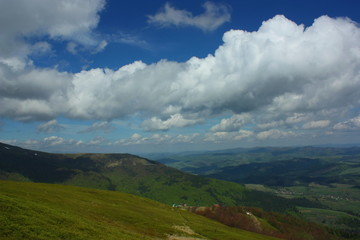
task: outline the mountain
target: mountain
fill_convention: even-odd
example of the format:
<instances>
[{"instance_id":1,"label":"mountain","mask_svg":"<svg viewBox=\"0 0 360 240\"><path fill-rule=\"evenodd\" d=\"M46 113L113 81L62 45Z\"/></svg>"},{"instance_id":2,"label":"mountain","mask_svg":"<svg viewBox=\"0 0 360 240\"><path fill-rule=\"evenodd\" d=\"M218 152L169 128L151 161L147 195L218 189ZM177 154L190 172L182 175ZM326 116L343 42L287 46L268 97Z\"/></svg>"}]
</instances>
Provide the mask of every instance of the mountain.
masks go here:
<instances>
[{"instance_id":1,"label":"mountain","mask_svg":"<svg viewBox=\"0 0 360 240\"><path fill-rule=\"evenodd\" d=\"M293 158L287 160L259 163L250 163L237 166L219 168L216 173L207 175L207 176L220 179L241 183L264 184L270 186L288 186L309 184L314 183L326 185L335 183L355 185L360 186L360 176L358 172L360 169L360 162L347 159L342 160L338 159L335 161L313 158Z\"/></svg>"},{"instance_id":2,"label":"mountain","mask_svg":"<svg viewBox=\"0 0 360 240\"><path fill-rule=\"evenodd\" d=\"M147 222L152 222L147 218L158 221L159 217L147 208L128 206L132 201L136 202L137 197L123 197L128 195L113 195L107 198L108 193L94 189L102 189L130 193L155 200L166 204L167 209L173 204L182 204L197 209L215 204L231 210L221 211L219 219L217 214L210 216L204 215L233 227L240 227L237 223L238 215L232 215L237 209L232 210L226 206L250 206L262 208L268 211L275 211L299 216L298 206L312 208L323 207L319 202L306 199L288 199L266 192L250 190L241 185L236 183L202 177L182 172L154 161L129 154L54 154L29 150L5 144L0 144L0 179L20 181L29 183L9 182L0 183L0 208L2 212L6 213L1 221L6 223L0 231L7 234L5 239L33 239L31 234L47 239L60 234L67 239L87 239L87 235L92 234L97 235L103 230L112 232L103 239L139 239L126 229L125 233L132 237L117 236L111 229L112 224L136 231L136 235L141 227L147 228L141 232L143 239L152 239L147 236L149 231L147 224L139 220L139 215L146 215ZM317 239L315 233L309 233L309 226L301 219L292 222L305 227L296 229L280 223L291 219L285 216L266 215L265 211L246 207L255 213L250 216L245 216L245 221L255 221L264 231L244 228L248 230L289 239L295 239L287 236L298 233L305 239ZM165 230L169 239L187 239L177 237L179 231L191 233L189 239L244 239L227 231L225 238L215 230L198 229L186 223ZM121 213L121 217L114 219L108 217L124 207L139 210L136 214L124 210L128 215ZM109 226L104 223L95 228L89 219L89 214L94 221L105 221ZM93 188L84 190L73 190L78 188L68 188L63 184ZM315 232L320 232L320 236L328 236L323 228L314 226ZM160 232L164 235L164 225L160 223L161 231L157 230L149 235L154 236ZM125 203L113 203L112 199L126 198ZM131 223L118 223L123 217L128 218ZM45 231L44 229L54 229L50 224L61 225L53 231ZM264 237L252 235L248 239L264 239ZM183 216L178 208L169 208ZM30 183L40 182L52 183L52 185ZM78 219L80 225L72 226ZM104 204L107 206L98 210L99 206ZM42 225L38 222L49 222L49 224ZM54 220L47 220L51 214ZM148 203L137 202L141 206ZM37 229L38 224L45 227ZM183 217L187 221L192 217ZM38 220L32 220L33 215ZM168 231L175 231L174 235ZM28 224L34 221L34 225ZM82 215L75 211L80 211Z\"/></svg>"},{"instance_id":3,"label":"mountain","mask_svg":"<svg viewBox=\"0 0 360 240\"><path fill-rule=\"evenodd\" d=\"M271 163L277 161L285 161L295 159L317 159L326 160L326 164L349 164L356 163L360 156L360 147L348 147L344 148L326 147L317 147L307 146L305 147L268 147L246 148L240 148L224 150L204 152L190 153L162 154L152 154L147 156L158 161L181 170L197 174L204 175L214 174L220 172L222 168L238 166L246 164L265 163Z\"/></svg>"},{"instance_id":4,"label":"mountain","mask_svg":"<svg viewBox=\"0 0 360 240\"><path fill-rule=\"evenodd\" d=\"M74 240L81 239L107 240L116 239L137 240L141 239L148 240L157 240L161 239L174 240L199 240L203 239L242 240L270 240L274 238L226 226L218 222L196 215L178 208L174 208L151 200L124 193L52 184L28 183L22 182L0 181L0 239L14 239L18 240L27 239L37 240L60 239Z\"/></svg>"},{"instance_id":5,"label":"mountain","mask_svg":"<svg viewBox=\"0 0 360 240\"><path fill-rule=\"evenodd\" d=\"M216 203L233 206L240 205L260 207L270 211L289 212L296 213L297 209L292 201L272 194L247 189L242 185L230 182L202 177L180 171L150 160L129 154L54 154L29 150L5 144L0 144L0 179L7 180L54 183L125 192L149 198L169 205L176 204L186 204L194 206L210 206Z\"/></svg>"}]
</instances>

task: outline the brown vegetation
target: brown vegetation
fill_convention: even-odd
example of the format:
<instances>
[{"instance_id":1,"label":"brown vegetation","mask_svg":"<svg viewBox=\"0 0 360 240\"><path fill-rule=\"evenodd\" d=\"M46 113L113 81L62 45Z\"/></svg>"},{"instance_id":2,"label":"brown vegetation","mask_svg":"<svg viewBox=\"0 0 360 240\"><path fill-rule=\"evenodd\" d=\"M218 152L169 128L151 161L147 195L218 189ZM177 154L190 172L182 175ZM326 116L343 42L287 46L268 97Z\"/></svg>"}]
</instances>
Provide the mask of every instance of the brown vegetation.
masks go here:
<instances>
[{"instance_id":1,"label":"brown vegetation","mask_svg":"<svg viewBox=\"0 0 360 240\"><path fill-rule=\"evenodd\" d=\"M189 207L188 210L195 213L220 222L226 225L258 233L289 240L303 240L307 239L326 240L334 240L339 238L329 233L322 227L313 223L309 223L297 217L271 212L266 212L258 208L244 207L232 207L215 205L211 207Z\"/></svg>"}]
</instances>

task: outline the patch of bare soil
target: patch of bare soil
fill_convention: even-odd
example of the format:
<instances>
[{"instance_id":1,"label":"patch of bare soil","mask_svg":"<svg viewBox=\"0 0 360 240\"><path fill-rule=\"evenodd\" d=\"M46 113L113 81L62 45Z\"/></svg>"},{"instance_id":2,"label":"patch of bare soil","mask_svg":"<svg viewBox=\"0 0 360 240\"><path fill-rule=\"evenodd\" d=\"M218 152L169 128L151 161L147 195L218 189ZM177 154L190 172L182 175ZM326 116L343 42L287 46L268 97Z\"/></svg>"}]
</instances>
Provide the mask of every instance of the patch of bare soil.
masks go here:
<instances>
[{"instance_id":1,"label":"patch of bare soil","mask_svg":"<svg viewBox=\"0 0 360 240\"><path fill-rule=\"evenodd\" d=\"M168 236L167 240L206 240L206 239L190 236L181 236L174 234ZM186 234L187 235L197 235L190 227L185 225L179 226L180 225L175 225L174 228L175 229Z\"/></svg>"}]
</instances>

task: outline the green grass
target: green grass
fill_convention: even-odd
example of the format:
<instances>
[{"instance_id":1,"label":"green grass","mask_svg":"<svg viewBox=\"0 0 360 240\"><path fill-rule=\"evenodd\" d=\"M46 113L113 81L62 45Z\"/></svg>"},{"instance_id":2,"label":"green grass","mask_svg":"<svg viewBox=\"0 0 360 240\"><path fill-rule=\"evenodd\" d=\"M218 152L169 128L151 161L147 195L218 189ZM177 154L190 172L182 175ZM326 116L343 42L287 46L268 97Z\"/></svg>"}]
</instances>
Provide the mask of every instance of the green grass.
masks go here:
<instances>
[{"instance_id":1,"label":"green grass","mask_svg":"<svg viewBox=\"0 0 360 240\"><path fill-rule=\"evenodd\" d=\"M24 149L0 143L0 179L9 180L26 181L68 185L124 192L148 198L170 205L175 204L185 204L195 206L210 206L214 204L220 204L230 206L246 205L260 207L270 211L292 212L296 210L294 205L270 194L266 195L246 190L243 185L199 176L182 172L159 163L129 154L52 154Z\"/></svg>"},{"instance_id":2,"label":"green grass","mask_svg":"<svg viewBox=\"0 0 360 240\"><path fill-rule=\"evenodd\" d=\"M343 212L331 210L329 209L309 208L299 207L300 212L304 215L305 218L313 222L322 222L322 223L334 226L337 223L338 219L345 218L352 218L353 216Z\"/></svg>"},{"instance_id":3,"label":"green grass","mask_svg":"<svg viewBox=\"0 0 360 240\"><path fill-rule=\"evenodd\" d=\"M45 239L128 239L166 239L170 236L184 236L202 239L219 239L223 240L244 239L264 240L273 238L225 226L217 222L144 198L118 192L98 190L61 185L0 181L0 239L32 239L36 240ZM182 231L180 226L193 230L193 232Z\"/></svg>"},{"instance_id":4,"label":"green grass","mask_svg":"<svg viewBox=\"0 0 360 240\"><path fill-rule=\"evenodd\" d=\"M310 184L309 186L305 186L287 187L286 189L292 192L294 196L305 196L310 199L316 199L329 208L337 211L350 212L356 214L360 214L360 190L350 185L338 184L334 184L330 186L326 186L317 184Z\"/></svg>"}]
</instances>

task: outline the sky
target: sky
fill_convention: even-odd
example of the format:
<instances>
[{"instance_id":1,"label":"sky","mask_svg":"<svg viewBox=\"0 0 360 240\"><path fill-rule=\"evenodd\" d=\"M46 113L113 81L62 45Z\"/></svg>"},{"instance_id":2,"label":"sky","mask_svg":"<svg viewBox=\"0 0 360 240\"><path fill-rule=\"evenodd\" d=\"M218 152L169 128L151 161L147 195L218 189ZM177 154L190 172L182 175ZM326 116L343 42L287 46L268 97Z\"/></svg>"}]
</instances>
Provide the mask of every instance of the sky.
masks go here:
<instances>
[{"instance_id":1,"label":"sky","mask_svg":"<svg viewBox=\"0 0 360 240\"><path fill-rule=\"evenodd\" d=\"M262 146L293 146L339 144L360 144L360 1L356 0L237 0L189 1L137 0L127 1L105 0L0 0L0 142L51 152L126 152L133 153L189 151Z\"/></svg>"}]
</instances>

